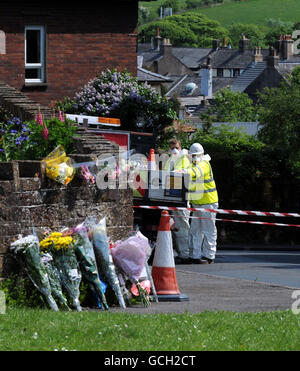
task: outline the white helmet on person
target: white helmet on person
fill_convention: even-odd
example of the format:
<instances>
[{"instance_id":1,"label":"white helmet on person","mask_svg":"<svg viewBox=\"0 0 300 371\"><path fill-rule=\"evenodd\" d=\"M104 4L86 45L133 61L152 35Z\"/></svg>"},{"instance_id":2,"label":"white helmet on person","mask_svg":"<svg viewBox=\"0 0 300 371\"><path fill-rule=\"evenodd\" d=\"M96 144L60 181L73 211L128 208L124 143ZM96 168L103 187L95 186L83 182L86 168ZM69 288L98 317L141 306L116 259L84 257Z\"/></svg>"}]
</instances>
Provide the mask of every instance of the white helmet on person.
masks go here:
<instances>
[{"instance_id":1,"label":"white helmet on person","mask_svg":"<svg viewBox=\"0 0 300 371\"><path fill-rule=\"evenodd\" d=\"M202 155L204 154L204 150L201 144L197 143L193 143L190 148L189 151L190 154L193 155Z\"/></svg>"}]
</instances>

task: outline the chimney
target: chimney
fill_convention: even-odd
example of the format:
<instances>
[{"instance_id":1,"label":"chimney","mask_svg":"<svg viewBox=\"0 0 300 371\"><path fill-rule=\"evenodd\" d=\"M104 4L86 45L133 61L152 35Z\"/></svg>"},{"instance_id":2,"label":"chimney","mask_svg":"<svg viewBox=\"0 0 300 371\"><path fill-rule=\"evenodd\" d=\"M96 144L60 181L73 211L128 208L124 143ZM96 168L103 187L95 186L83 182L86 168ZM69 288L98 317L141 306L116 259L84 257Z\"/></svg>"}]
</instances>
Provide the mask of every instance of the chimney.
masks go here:
<instances>
[{"instance_id":1,"label":"chimney","mask_svg":"<svg viewBox=\"0 0 300 371\"><path fill-rule=\"evenodd\" d=\"M160 49L160 46L162 37L160 35L159 31L159 27L157 27L156 30L156 35L153 41L154 41L153 49L157 51L161 50Z\"/></svg>"},{"instance_id":2,"label":"chimney","mask_svg":"<svg viewBox=\"0 0 300 371\"><path fill-rule=\"evenodd\" d=\"M242 39L239 40L239 49L241 52L245 52L245 51L250 49L250 40L246 38L244 34L242 34Z\"/></svg>"},{"instance_id":3,"label":"chimney","mask_svg":"<svg viewBox=\"0 0 300 371\"><path fill-rule=\"evenodd\" d=\"M282 41L282 50L281 59L285 60L291 58L289 57L293 56L293 45L294 41L292 40L291 35L284 35L284 37Z\"/></svg>"},{"instance_id":4,"label":"chimney","mask_svg":"<svg viewBox=\"0 0 300 371\"><path fill-rule=\"evenodd\" d=\"M142 68L143 64L143 56L137 56L137 66L141 68Z\"/></svg>"},{"instance_id":5,"label":"chimney","mask_svg":"<svg viewBox=\"0 0 300 371\"><path fill-rule=\"evenodd\" d=\"M168 39L164 38L162 44L160 46L160 54L164 56L168 56L172 54L172 45L170 41L170 39Z\"/></svg>"},{"instance_id":6,"label":"chimney","mask_svg":"<svg viewBox=\"0 0 300 371\"><path fill-rule=\"evenodd\" d=\"M214 39L216 40L212 40L212 48L213 50L217 50L220 46L220 40L218 39Z\"/></svg>"},{"instance_id":7,"label":"chimney","mask_svg":"<svg viewBox=\"0 0 300 371\"><path fill-rule=\"evenodd\" d=\"M202 64L201 73L201 95L203 95L205 97L212 97L212 72L211 59L209 55L207 58L207 63L203 65Z\"/></svg>"},{"instance_id":8,"label":"chimney","mask_svg":"<svg viewBox=\"0 0 300 371\"><path fill-rule=\"evenodd\" d=\"M274 46L276 50L277 54L277 55L281 55L282 53L282 42L284 38L284 35L279 35L278 39L276 41Z\"/></svg>"},{"instance_id":9,"label":"chimney","mask_svg":"<svg viewBox=\"0 0 300 371\"><path fill-rule=\"evenodd\" d=\"M267 58L267 66L270 67L276 67L278 64L279 57L278 57L275 49L271 46L269 49L269 56Z\"/></svg>"},{"instance_id":10,"label":"chimney","mask_svg":"<svg viewBox=\"0 0 300 371\"><path fill-rule=\"evenodd\" d=\"M254 51L254 55L253 59L254 63L261 62L263 62L263 56L261 52L261 47L255 47Z\"/></svg>"}]
</instances>

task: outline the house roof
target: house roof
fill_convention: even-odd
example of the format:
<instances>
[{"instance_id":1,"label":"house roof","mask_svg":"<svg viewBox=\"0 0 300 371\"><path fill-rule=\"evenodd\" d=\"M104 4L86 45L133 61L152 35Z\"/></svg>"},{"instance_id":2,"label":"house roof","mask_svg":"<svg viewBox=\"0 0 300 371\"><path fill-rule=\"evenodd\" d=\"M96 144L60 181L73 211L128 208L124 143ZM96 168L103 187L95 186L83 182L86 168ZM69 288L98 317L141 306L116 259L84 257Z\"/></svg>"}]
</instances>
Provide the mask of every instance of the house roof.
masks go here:
<instances>
[{"instance_id":1,"label":"house roof","mask_svg":"<svg viewBox=\"0 0 300 371\"><path fill-rule=\"evenodd\" d=\"M191 69L199 69L199 65L202 64L205 60L207 56L212 50L211 48L189 48L180 47L176 48L173 48L173 55L179 60L186 66Z\"/></svg>"},{"instance_id":2,"label":"house roof","mask_svg":"<svg viewBox=\"0 0 300 371\"><path fill-rule=\"evenodd\" d=\"M167 97L171 97L175 92L181 98L192 98L201 96L201 76L191 76L186 74L182 77L176 81L174 83L166 94ZM212 91L214 95L217 92L221 89L232 85L237 78L224 78L212 77ZM186 90L187 85L193 83L197 86L191 91Z\"/></svg>"},{"instance_id":3,"label":"house roof","mask_svg":"<svg viewBox=\"0 0 300 371\"><path fill-rule=\"evenodd\" d=\"M253 55L254 57L253 49L246 50L244 52L238 49L223 48L214 51L210 54L211 60L211 64L213 68L226 68L231 69L229 68L246 69L253 61ZM270 52L266 49L261 50L263 56L266 57Z\"/></svg>"},{"instance_id":4,"label":"house roof","mask_svg":"<svg viewBox=\"0 0 300 371\"><path fill-rule=\"evenodd\" d=\"M232 85L232 91L235 92L244 92L249 85L264 71L267 66L267 62L256 62L258 63L253 63L247 67L245 71L236 79Z\"/></svg>"},{"instance_id":5,"label":"house roof","mask_svg":"<svg viewBox=\"0 0 300 371\"><path fill-rule=\"evenodd\" d=\"M250 49L243 52L239 49L223 48L219 48L215 50L211 48L199 48L177 47L172 47L172 54L182 63L191 70L196 70L200 69L200 65L204 63L208 55L210 55L212 68L228 68L245 69L252 63L254 54L253 49ZM163 57L158 50L154 50L151 43L146 43L144 44L139 44L138 49L138 54L143 56L144 64L149 66L155 61ZM261 51L264 58L268 56L270 50L266 49L262 49Z\"/></svg>"},{"instance_id":6,"label":"house roof","mask_svg":"<svg viewBox=\"0 0 300 371\"><path fill-rule=\"evenodd\" d=\"M173 82L173 80L172 78L161 75L145 69L141 67L138 67L137 70L137 75L138 81L145 82L157 82L161 83L168 82Z\"/></svg>"}]
</instances>

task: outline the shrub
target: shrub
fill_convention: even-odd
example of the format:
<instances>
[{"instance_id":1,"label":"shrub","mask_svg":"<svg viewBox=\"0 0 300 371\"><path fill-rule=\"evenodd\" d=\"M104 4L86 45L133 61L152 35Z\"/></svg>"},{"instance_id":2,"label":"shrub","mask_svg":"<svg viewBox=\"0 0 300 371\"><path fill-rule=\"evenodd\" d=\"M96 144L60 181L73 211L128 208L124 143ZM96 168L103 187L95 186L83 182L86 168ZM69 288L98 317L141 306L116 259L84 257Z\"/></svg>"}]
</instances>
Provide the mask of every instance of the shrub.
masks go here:
<instances>
[{"instance_id":1,"label":"shrub","mask_svg":"<svg viewBox=\"0 0 300 371\"><path fill-rule=\"evenodd\" d=\"M176 117L176 113L173 109L173 104L163 97L153 88L147 84L139 85L137 79L126 71L119 72L116 70L106 70L85 85L82 90L75 95L73 109L77 113L83 113L88 115L112 117L120 118L123 129L130 130L135 130L139 129L136 125L139 121L143 125L140 129L150 131L164 127L171 124L172 120Z\"/></svg>"},{"instance_id":2,"label":"shrub","mask_svg":"<svg viewBox=\"0 0 300 371\"><path fill-rule=\"evenodd\" d=\"M4 123L0 123L0 161L23 160L33 160L38 159L47 155L58 145L61 144L67 152L71 152L72 148L73 137L77 129L75 125L70 120L66 119L62 121L56 118L43 121L42 126L35 121L26 122L22 123L20 119L16 117Z\"/></svg>"}]
</instances>

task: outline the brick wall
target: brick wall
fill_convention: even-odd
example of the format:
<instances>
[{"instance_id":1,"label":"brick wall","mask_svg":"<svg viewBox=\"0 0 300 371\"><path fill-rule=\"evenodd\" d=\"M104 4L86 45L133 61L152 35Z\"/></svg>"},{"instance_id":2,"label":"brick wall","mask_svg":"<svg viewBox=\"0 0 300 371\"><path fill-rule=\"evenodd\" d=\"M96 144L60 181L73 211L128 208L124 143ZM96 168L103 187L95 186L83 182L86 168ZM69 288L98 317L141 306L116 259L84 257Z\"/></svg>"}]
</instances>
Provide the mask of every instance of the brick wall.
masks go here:
<instances>
[{"instance_id":1,"label":"brick wall","mask_svg":"<svg viewBox=\"0 0 300 371\"><path fill-rule=\"evenodd\" d=\"M74 93L98 73L107 68L127 69L130 73L136 74L136 65L137 1L122 1L112 0L108 2L101 1L95 5L91 3L85 4L76 2L66 5L63 1L58 4L54 2L46 2L29 6L27 1L17 2L13 0L9 2L2 1L0 5L0 29L6 33L6 54L0 54L0 80L22 91L32 99L42 104L48 105L67 96L73 97ZM46 86L28 87L24 85L25 72L24 67L24 25L46 25Z\"/></svg>"}]
</instances>

